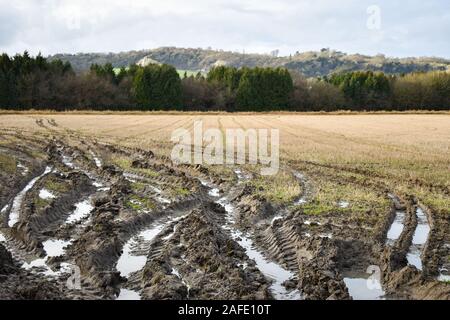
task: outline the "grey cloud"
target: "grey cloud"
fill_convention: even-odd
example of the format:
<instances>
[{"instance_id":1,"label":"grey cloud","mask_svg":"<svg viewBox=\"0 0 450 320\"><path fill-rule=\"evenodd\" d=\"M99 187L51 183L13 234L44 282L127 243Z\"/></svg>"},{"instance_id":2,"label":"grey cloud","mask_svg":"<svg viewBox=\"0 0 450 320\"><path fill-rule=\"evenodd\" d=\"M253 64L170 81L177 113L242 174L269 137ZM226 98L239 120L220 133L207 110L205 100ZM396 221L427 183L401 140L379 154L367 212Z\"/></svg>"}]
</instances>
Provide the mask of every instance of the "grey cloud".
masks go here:
<instances>
[{"instance_id":1,"label":"grey cloud","mask_svg":"<svg viewBox=\"0 0 450 320\"><path fill-rule=\"evenodd\" d=\"M281 1L267 0L228 1L222 0L210 1L202 0L194 1L168 0L164 2L136 0L129 5L117 0L106 1L82 0L79 13L79 26L73 19L78 11L70 8L73 2L62 0L22 1L19 10L7 0L0 0L0 50L13 53L26 47L49 54L60 52L121 51L162 46L205 47L209 46L230 50L240 50L266 52L279 48L284 55L297 51L313 50L328 47L342 51L375 54L381 52L393 56L433 55L448 56L450 45L446 39L450 31L450 5L447 0L431 0L426 2L417 0L399 1L377 0L373 2L368 0L359 1L355 0L338 1L326 0L285 0ZM375 3L381 8L382 28L376 32L366 29L367 7Z\"/></svg>"},{"instance_id":2,"label":"grey cloud","mask_svg":"<svg viewBox=\"0 0 450 320\"><path fill-rule=\"evenodd\" d=\"M19 33L20 28L23 23L20 13L16 9L8 7L2 7L0 11L0 47L7 46L11 44L15 41L17 36Z\"/></svg>"}]
</instances>

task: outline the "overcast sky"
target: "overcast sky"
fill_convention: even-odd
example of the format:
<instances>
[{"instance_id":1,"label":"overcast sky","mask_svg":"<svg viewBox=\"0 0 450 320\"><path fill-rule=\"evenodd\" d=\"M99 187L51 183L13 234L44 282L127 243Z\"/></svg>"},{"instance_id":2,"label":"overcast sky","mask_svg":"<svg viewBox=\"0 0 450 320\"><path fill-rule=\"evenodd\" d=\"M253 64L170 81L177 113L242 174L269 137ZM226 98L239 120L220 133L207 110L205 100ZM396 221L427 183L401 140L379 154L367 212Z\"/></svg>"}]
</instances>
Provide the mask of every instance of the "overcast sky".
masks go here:
<instances>
[{"instance_id":1,"label":"overcast sky","mask_svg":"<svg viewBox=\"0 0 450 320\"><path fill-rule=\"evenodd\" d=\"M87 52L113 52L154 48L163 46L196 47L263 53L278 49L283 56L298 51L319 50L325 47L351 53L375 54L383 53L389 56L438 56L450 58L450 0L341 0L161 0L134 0L130 1L108 0L82 0L78 1L58 0L0 0L0 51L12 54L28 49L32 53L42 52L43 54Z\"/></svg>"}]
</instances>

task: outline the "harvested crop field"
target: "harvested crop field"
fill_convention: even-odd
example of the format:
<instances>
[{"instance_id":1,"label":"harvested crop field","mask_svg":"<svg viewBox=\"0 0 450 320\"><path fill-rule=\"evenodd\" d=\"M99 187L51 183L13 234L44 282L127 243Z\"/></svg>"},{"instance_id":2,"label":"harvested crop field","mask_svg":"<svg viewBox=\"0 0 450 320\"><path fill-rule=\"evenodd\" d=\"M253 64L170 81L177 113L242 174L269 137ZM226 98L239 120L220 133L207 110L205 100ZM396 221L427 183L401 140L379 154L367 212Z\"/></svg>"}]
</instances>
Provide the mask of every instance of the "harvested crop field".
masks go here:
<instances>
[{"instance_id":1,"label":"harvested crop field","mask_svg":"<svg viewBox=\"0 0 450 320\"><path fill-rule=\"evenodd\" d=\"M334 115L273 113L263 114L138 113L134 114L21 113L0 115L0 299L450 299L450 114L356 114ZM275 176L260 176L259 166L178 165L169 160L173 144L169 139L175 129L184 128L193 132L194 120L202 120L205 128L280 129L280 169Z\"/></svg>"}]
</instances>

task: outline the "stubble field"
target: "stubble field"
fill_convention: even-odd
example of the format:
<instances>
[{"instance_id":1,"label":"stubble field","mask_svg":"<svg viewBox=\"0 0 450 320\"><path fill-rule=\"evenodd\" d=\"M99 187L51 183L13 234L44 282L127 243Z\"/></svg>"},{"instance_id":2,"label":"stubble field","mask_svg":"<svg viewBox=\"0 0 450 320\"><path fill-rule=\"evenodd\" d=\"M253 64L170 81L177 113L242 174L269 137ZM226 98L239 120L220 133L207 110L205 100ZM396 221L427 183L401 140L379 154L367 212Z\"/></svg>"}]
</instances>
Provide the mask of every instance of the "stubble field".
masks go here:
<instances>
[{"instance_id":1,"label":"stubble field","mask_svg":"<svg viewBox=\"0 0 450 320\"><path fill-rule=\"evenodd\" d=\"M38 298L89 299L313 299L450 299L450 236L450 114L356 114L334 115L274 113L270 114L182 114L140 113L132 114L22 113L0 115L0 275L0 297L4 299ZM277 175L264 177L259 174L259 166L176 165L169 159L173 144L169 139L174 129L183 128L192 131L195 120L203 120L204 129L280 129L280 169ZM375 272L372 276L381 287L367 287L368 268ZM73 281L73 273L80 286L67 286L67 279Z\"/></svg>"}]
</instances>

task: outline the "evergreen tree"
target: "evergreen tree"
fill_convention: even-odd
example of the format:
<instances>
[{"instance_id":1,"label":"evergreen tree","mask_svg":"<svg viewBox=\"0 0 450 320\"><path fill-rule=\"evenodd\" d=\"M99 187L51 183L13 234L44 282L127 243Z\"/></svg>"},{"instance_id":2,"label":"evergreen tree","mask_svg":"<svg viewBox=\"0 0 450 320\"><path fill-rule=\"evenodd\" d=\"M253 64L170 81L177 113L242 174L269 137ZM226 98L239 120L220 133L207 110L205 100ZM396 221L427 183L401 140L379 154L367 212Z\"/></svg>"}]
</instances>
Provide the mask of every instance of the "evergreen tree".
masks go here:
<instances>
[{"instance_id":1,"label":"evergreen tree","mask_svg":"<svg viewBox=\"0 0 450 320\"><path fill-rule=\"evenodd\" d=\"M252 69L248 68L243 68L238 87L236 97L237 110L253 111L274 110L288 109L290 96L293 90L293 83L291 75L286 69L280 68L273 69L271 68L257 68Z\"/></svg>"},{"instance_id":2,"label":"evergreen tree","mask_svg":"<svg viewBox=\"0 0 450 320\"><path fill-rule=\"evenodd\" d=\"M106 63L108 64L102 65L104 66L96 64L91 65L90 70L91 73L96 75L97 77L105 79L116 85L120 82L114 70L114 68L111 63Z\"/></svg>"},{"instance_id":3,"label":"evergreen tree","mask_svg":"<svg viewBox=\"0 0 450 320\"><path fill-rule=\"evenodd\" d=\"M181 80L175 68L166 64L160 65L152 64L138 69L133 81L133 89L135 98L138 104L142 109L149 110L154 110L158 109L162 110L177 109L181 109Z\"/></svg>"},{"instance_id":4,"label":"evergreen tree","mask_svg":"<svg viewBox=\"0 0 450 320\"><path fill-rule=\"evenodd\" d=\"M16 105L17 93L16 88L17 84L16 81L17 79L14 70L13 62L6 53L0 56L0 106L4 108L11 108Z\"/></svg>"}]
</instances>

